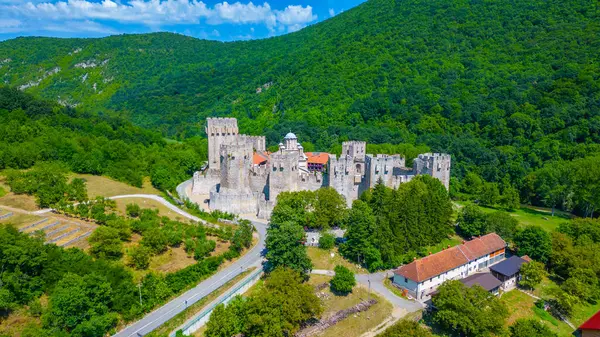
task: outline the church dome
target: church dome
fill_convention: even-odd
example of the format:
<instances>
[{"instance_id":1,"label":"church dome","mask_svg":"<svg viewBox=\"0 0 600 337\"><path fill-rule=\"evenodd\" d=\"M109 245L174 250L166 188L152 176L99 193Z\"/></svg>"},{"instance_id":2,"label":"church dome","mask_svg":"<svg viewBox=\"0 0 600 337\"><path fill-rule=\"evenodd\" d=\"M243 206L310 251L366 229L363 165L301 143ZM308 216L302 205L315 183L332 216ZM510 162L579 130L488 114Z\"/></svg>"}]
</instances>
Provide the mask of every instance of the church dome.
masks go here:
<instances>
[{"instance_id":1,"label":"church dome","mask_svg":"<svg viewBox=\"0 0 600 337\"><path fill-rule=\"evenodd\" d=\"M287 134L284 139L297 139L296 135L295 134L290 132L290 133Z\"/></svg>"}]
</instances>

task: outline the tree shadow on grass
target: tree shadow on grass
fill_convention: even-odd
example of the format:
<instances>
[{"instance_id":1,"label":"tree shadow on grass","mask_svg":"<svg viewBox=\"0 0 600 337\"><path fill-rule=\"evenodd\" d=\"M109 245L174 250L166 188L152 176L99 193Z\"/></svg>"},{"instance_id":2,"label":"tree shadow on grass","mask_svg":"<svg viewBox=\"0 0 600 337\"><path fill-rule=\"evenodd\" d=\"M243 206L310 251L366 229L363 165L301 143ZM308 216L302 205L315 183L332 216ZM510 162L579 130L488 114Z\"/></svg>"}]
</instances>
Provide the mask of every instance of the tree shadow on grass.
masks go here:
<instances>
[{"instance_id":1,"label":"tree shadow on grass","mask_svg":"<svg viewBox=\"0 0 600 337\"><path fill-rule=\"evenodd\" d=\"M345 292L338 291L334 289L330 286L329 289L332 294L336 296L343 297L345 297L353 293L351 292L353 291Z\"/></svg>"},{"instance_id":2,"label":"tree shadow on grass","mask_svg":"<svg viewBox=\"0 0 600 337\"><path fill-rule=\"evenodd\" d=\"M551 213L552 212L547 212L534 209L527 207L523 207L519 210L530 215L543 216L550 218L548 219L554 218L558 218L566 220L568 220L572 219L572 217L557 210L555 212L553 217Z\"/></svg>"}]
</instances>

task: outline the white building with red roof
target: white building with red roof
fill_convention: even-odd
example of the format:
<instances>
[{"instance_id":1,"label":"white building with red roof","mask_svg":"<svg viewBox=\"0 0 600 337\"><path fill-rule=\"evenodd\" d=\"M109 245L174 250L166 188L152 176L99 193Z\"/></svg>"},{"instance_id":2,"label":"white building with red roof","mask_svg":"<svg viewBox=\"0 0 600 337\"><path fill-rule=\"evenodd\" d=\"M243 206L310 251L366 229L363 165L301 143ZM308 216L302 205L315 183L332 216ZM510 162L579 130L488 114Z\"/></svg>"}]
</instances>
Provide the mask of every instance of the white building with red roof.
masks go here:
<instances>
[{"instance_id":1,"label":"white building with red roof","mask_svg":"<svg viewBox=\"0 0 600 337\"><path fill-rule=\"evenodd\" d=\"M404 290L413 297L420 301L427 301L440 285L445 281L462 279L486 268L505 259L505 251L506 243L497 233L491 233L484 236L478 237L470 241L464 242L460 245L449 248L414 261L400 267L394 271L393 283Z\"/></svg>"}]
</instances>

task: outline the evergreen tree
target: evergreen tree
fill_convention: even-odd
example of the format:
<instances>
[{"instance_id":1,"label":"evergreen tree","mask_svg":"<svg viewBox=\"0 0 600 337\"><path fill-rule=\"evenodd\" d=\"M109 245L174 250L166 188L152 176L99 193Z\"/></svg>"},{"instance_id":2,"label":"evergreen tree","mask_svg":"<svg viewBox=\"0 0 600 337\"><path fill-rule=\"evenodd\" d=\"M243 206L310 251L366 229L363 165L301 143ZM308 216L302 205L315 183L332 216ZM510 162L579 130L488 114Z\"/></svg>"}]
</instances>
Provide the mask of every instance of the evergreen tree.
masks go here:
<instances>
[{"instance_id":1,"label":"evergreen tree","mask_svg":"<svg viewBox=\"0 0 600 337\"><path fill-rule=\"evenodd\" d=\"M348 228L345 236L346 242L339 247L341 252L346 258L359 263L363 263L369 267L373 266L376 268L380 266L381 262L380 260L371 261L368 265L365 260L365 255L370 251L373 246L371 242L374 229L375 231L375 218L370 207L364 202L360 200L355 200L349 213L348 222Z\"/></svg>"}]
</instances>

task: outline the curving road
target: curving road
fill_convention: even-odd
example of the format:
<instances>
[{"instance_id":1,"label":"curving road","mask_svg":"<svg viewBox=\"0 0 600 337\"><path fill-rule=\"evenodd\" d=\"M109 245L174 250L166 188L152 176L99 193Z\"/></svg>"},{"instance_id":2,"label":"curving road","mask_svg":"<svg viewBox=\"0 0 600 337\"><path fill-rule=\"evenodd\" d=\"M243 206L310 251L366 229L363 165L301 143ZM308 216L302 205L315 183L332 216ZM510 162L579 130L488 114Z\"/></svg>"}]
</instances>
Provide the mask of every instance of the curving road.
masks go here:
<instances>
[{"instance_id":1,"label":"curving road","mask_svg":"<svg viewBox=\"0 0 600 337\"><path fill-rule=\"evenodd\" d=\"M147 194L133 194L131 195L122 195L110 197L107 199L115 200L119 199L132 198L136 198L151 199L159 202L171 210L188 219L205 224L208 223L204 220L199 218L184 211L172 204L162 197L157 195Z\"/></svg>"},{"instance_id":2,"label":"curving road","mask_svg":"<svg viewBox=\"0 0 600 337\"><path fill-rule=\"evenodd\" d=\"M260 267L262 262L262 254L265 247L265 241L267 226L266 221L259 221L255 219L248 219L253 223L259 235L259 243L238 260L231 265L205 280L192 289L172 300L160 308L148 314L143 318L118 332L114 337L122 337L145 336L184 310L188 306L208 295L248 268L256 266ZM373 274L355 274L356 280L366 286L370 286L372 290L378 293L392 303L395 307L403 309L407 312L414 312L423 309L422 303L407 300L397 296L384 286L383 282L387 275L387 271ZM154 200L159 202L180 215L194 221L206 222L176 207L163 198L156 195L135 194L111 197L110 199L135 198L145 198ZM191 179L184 182L177 187L177 191L182 199L187 198L186 189L192 181ZM334 271L320 270L314 270L313 273L329 275ZM396 317L394 321L400 318Z\"/></svg>"},{"instance_id":3,"label":"curving road","mask_svg":"<svg viewBox=\"0 0 600 337\"><path fill-rule=\"evenodd\" d=\"M257 244L248 252L229 266L220 271L211 277L203 281L193 288L169 302L163 306L145 316L140 320L126 327L113 336L118 337L145 336L184 310L188 306L193 304L216 290L247 269L253 267L260 267L262 262L262 253L265 246L265 242L267 223L254 220L252 222L258 232L259 240ZM181 215L194 221L204 221L176 207L160 196L152 195L137 194L135 195L128 195L111 197L110 199L135 198L145 198L155 200Z\"/></svg>"}]
</instances>

